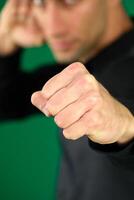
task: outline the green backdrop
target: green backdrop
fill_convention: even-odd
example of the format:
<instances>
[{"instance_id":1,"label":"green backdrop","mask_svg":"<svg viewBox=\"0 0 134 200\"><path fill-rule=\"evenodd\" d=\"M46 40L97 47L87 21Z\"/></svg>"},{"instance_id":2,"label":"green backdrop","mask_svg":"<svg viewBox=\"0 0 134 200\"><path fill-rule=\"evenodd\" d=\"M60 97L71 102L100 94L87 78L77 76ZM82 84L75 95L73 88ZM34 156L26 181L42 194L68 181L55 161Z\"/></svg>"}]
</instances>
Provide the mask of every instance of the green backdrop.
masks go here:
<instances>
[{"instance_id":1,"label":"green backdrop","mask_svg":"<svg viewBox=\"0 0 134 200\"><path fill-rule=\"evenodd\" d=\"M0 123L0 200L55 200L56 189L55 189L59 166L59 160L61 155L61 151L58 138L58 131L56 126L53 121L53 118L45 118L42 114L38 114L40 115L28 117L22 120L11 121ZM44 46L40 48L35 48L29 49L24 51L22 59L22 69L28 71L35 69L39 64L54 62L54 60L47 46ZM127 11L130 15L134 15L134 0L124 0L124 4ZM0 6L2 6L5 0L0 0Z\"/></svg>"}]
</instances>

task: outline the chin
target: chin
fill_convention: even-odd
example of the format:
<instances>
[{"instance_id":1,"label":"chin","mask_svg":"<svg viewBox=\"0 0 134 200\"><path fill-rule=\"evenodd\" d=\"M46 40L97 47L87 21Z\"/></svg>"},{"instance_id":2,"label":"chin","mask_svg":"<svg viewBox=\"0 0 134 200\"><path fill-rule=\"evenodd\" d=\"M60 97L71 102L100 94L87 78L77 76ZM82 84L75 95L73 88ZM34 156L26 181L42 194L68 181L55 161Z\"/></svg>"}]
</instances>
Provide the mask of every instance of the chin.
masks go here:
<instances>
[{"instance_id":1,"label":"chin","mask_svg":"<svg viewBox=\"0 0 134 200\"><path fill-rule=\"evenodd\" d=\"M69 63L75 62L79 60L80 59L76 58L77 57L71 54L69 55L70 54L67 55L63 54L65 55L61 54L63 55L59 54L61 55L57 54L54 54L54 56L57 61L57 62L62 63L64 64Z\"/></svg>"}]
</instances>

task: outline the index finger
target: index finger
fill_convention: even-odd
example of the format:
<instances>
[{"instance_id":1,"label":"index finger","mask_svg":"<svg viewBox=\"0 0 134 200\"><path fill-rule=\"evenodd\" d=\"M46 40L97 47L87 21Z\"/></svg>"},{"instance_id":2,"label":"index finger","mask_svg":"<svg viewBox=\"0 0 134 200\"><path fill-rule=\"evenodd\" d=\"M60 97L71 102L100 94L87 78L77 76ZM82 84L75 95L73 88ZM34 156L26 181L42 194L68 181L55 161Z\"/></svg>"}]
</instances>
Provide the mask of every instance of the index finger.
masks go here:
<instances>
[{"instance_id":1,"label":"index finger","mask_svg":"<svg viewBox=\"0 0 134 200\"><path fill-rule=\"evenodd\" d=\"M18 3L18 0L8 0L3 9L6 14L7 12L7 14L12 12L12 11L17 9L19 1Z\"/></svg>"},{"instance_id":2,"label":"index finger","mask_svg":"<svg viewBox=\"0 0 134 200\"><path fill-rule=\"evenodd\" d=\"M7 1L10 5L14 6L12 5L17 5L19 1L17 0L9 0Z\"/></svg>"},{"instance_id":3,"label":"index finger","mask_svg":"<svg viewBox=\"0 0 134 200\"><path fill-rule=\"evenodd\" d=\"M44 86L42 90L43 94L44 95L46 99L48 99L55 93L59 90L67 86L77 75L85 73L89 73L86 68L82 63L77 62L75 63L74 63L70 65L58 74L53 77L48 81L47 82Z\"/></svg>"},{"instance_id":4,"label":"index finger","mask_svg":"<svg viewBox=\"0 0 134 200\"><path fill-rule=\"evenodd\" d=\"M30 14L31 10L30 10L32 3L32 1L30 0L19 0L18 13L17 11L18 19L21 21L27 20L27 16Z\"/></svg>"},{"instance_id":5,"label":"index finger","mask_svg":"<svg viewBox=\"0 0 134 200\"><path fill-rule=\"evenodd\" d=\"M8 0L3 9L2 10L0 18L1 22L1 31L2 29L5 33L9 31L7 30L10 29L10 28L14 22L16 17L18 4L18 0Z\"/></svg>"}]
</instances>

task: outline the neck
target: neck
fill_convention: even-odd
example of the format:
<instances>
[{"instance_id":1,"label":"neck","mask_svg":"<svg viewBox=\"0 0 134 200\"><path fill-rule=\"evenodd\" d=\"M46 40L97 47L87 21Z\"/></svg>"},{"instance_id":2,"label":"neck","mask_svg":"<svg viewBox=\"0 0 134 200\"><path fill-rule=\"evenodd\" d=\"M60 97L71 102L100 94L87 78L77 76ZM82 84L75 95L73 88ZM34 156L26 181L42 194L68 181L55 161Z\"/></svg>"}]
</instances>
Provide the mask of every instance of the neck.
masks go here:
<instances>
[{"instance_id":1,"label":"neck","mask_svg":"<svg viewBox=\"0 0 134 200\"><path fill-rule=\"evenodd\" d=\"M133 24L125 12L122 6L118 6L120 7L117 9L111 9L111 11L109 13L107 24L107 26L99 41L97 43L95 48L90 52L90 56L89 57L89 53L87 57L81 59L82 62L85 62L95 56L103 49L107 46L109 45L116 40L124 33L132 29L133 28Z\"/></svg>"}]
</instances>

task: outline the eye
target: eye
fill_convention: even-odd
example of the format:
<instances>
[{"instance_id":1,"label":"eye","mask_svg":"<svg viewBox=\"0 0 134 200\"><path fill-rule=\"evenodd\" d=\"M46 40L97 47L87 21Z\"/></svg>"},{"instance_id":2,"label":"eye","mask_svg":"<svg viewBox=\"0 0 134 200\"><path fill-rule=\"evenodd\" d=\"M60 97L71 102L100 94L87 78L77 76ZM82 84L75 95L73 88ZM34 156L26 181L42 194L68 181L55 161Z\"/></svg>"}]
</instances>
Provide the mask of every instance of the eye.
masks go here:
<instances>
[{"instance_id":1,"label":"eye","mask_svg":"<svg viewBox=\"0 0 134 200\"><path fill-rule=\"evenodd\" d=\"M42 6L40 5L44 4L44 0L33 0L34 4L38 6Z\"/></svg>"},{"instance_id":2,"label":"eye","mask_svg":"<svg viewBox=\"0 0 134 200\"><path fill-rule=\"evenodd\" d=\"M79 1L77 0L64 0L64 3L67 5L74 5Z\"/></svg>"},{"instance_id":3,"label":"eye","mask_svg":"<svg viewBox=\"0 0 134 200\"><path fill-rule=\"evenodd\" d=\"M69 6L75 5L79 0L60 0L61 2L62 3ZM33 1L36 6L40 6L45 4L46 2L46 0L33 0Z\"/></svg>"}]
</instances>

